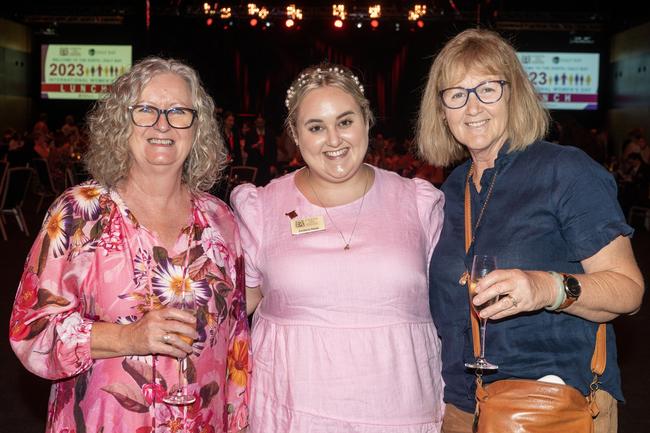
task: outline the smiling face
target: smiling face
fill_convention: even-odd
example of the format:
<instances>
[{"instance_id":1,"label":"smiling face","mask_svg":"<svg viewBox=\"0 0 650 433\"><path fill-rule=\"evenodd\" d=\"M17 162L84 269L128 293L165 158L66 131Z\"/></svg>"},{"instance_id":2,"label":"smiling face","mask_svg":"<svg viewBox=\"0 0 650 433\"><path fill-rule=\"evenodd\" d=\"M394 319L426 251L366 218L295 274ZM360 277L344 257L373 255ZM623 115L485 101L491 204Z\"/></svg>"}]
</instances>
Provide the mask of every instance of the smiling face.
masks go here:
<instances>
[{"instance_id":1,"label":"smiling face","mask_svg":"<svg viewBox=\"0 0 650 433\"><path fill-rule=\"evenodd\" d=\"M498 154L499 150L507 139L507 129L509 117L508 110L508 102L510 95L509 85L505 85L503 89L503 97L498 101L491 104L486 104L478 100L475 94L471 93L465 106L457 109L444 108L444 114L449 128L456 140L466 146L474 161L494 161ZM481 73L471 70L461 76L461 80L452 83L447 87L473 88L483 82L491 80L501 80L505 77Z\"/></svg>"},{"instance_id":2,"label":"smiling face","mask_svg":"<svg viewBox=\"0 0 650 433\"><path fill-rule=\"evenodd\" d=\"M324 86L310 91L303 98L297 110L295 131L298 145L303 158L310 170L310 175L321 181L336 183L347 181L360 174L359 169L362 164L368 148L368 126L362 114L361 108L352 96L337 87L331 86Z\"/></svg>"},{"instance_id":3,"label":"smiling face","mask_svg":"<svg viewBox=\"0 0 650 433\"><path fill-rule=\"evenodd\" d=\"M145 174L175 172L181 177L183 164L191 149L196 128L196 120L192 127L185 129L172 128L168 123L163 113L153 126L147 127L132 126L132 132L128 141L130 152L132 157L131 172L137 172ZM193 103L189 86L185 80L176 74L164 73L153 77L148 84L144 87L136 104L153 106L162 110L177 107L193 108Z\"/></svg>"}]
</instances>

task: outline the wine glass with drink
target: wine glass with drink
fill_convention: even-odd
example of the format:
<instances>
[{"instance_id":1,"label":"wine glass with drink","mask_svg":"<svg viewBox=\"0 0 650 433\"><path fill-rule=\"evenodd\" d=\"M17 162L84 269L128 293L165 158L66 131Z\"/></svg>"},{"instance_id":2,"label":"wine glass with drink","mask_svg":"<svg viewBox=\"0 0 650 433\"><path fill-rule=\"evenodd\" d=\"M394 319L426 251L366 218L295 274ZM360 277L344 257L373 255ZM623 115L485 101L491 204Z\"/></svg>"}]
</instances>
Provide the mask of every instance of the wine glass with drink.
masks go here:
<instances>
[{"instance_id":1,"label":"wine glass with drink","mask_svg":"<svg viewBox=\"0 0 650 433\"><path fill-rule=\"evenodd\" d=\"M484 308L495 303L498 299L498 295L478 306L474 305L472 301L476 294L476 287L480 279L497 268L496 257L487 255L474 255L469 285L470 305L472 309L472 314L475 314L479 321L480 337L480 355L471 363L465 363L466 367L474 369L487 370L497 370L498 366L487 361L485 357L485 338L487 319L479 316L479 312Z\"/></svg>"},{"instance_id":2,"label":"wine glass with drink","mask_svg":"<svg viewBox=\"0 0 650 433\"><path fill-rule=\"evenodd\" d=\"M163 397L163 401L168 404L179 406L188 405L193 403L197 400L192 394L187 393L187 379L186 375L188 367L189 355L178 359L178 382L176 387L167 395ZM183 278L180 291L179 296L174 303L170 303L170 306L196 314L196 301L193 289L189 285L189 281ZM188 336L180 334L175 334L187 344L192 345L193 339Z\"/></svg>"}]
</instances>

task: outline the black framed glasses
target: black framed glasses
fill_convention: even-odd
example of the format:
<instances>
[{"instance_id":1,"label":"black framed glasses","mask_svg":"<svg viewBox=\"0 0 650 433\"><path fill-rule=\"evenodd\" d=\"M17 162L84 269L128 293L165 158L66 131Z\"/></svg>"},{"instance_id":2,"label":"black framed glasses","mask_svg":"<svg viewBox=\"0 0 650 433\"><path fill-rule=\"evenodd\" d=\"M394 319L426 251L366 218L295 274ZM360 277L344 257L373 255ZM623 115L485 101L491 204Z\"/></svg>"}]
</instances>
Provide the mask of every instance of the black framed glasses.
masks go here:
<instances>
[{"instance_id":1,"label":"black framed glasses","mask_svg":"<svg viewBox=\"0 0 650 433\"><path fill-rule=\"evenodd\" d=\"M132 122L137 126L142 127L151 127L157 123L161 114L164 114L168 124L173 128L178 129L186 129L192 126L197 116L197 111L193 109L184 107L174 107L166 109L160 109L154 106L143 104L139 104L128 107L131 117Z\"/></svg>"},{"instance_id":2,"label":"black framed glasses","mask_svg":"<svg viewBox=\"0 0 650 433\"><path fill-rule=\"evenodd\" d=\"M486 104L492 104L497 102L503 97L503 88L508 82L504 80L491 80L482 82L473 88L453 87L441 90L439 93L443 104L450 109L458 109L463 107L468 103L470 93L475 94L479 101Z\"/></svg>"}]
</instances>

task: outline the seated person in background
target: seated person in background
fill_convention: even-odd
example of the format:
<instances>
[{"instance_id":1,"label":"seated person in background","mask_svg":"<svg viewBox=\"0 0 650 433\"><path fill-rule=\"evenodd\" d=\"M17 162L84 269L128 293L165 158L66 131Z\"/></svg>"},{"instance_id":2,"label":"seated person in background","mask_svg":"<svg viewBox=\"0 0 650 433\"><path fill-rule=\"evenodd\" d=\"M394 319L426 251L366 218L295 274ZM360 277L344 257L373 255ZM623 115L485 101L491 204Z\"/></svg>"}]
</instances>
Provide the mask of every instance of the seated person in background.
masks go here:
<instances>
[{"instance_id":1,"label":"seated person in background","mask_svg":"<svg viewBox=\"0 0 650 433\"><path fill-rule=\"evenodd\" d=\"M32 134L33 144L33 152L35 153L34 157L38 157L47 160L50 152L50 145L48 136L42 132L35 132Z\"/></svg>"},{"instance_id":2,"label":"seated person in background","mask_svg":"<svg viewBox=\"0 0 650 433\"><path fill-rule=\"evenodd\" d=\"M623 160L626 160L629 155L633 153L639 153L646 164L650 164L650 149L647 144L647 143L643 129L639 128L635 128L629 132L627 141L624 145Z\"/></svg>"}]
</instances>

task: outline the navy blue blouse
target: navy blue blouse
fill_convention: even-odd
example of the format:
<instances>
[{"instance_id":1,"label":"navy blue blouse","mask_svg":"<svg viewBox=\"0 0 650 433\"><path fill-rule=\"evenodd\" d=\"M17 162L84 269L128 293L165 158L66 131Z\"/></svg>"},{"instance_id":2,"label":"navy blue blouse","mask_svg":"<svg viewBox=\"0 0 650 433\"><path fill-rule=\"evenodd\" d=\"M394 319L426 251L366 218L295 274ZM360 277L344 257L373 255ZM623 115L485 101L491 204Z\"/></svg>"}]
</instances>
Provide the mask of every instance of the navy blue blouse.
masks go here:
<instances>
[{"instance_id":1,"label":"navy blue blouse","mask_svg":"<svg viewBox=\"0 0 650 433\"><path fill-rule=\"evenodd\" d=\"M493 168L484 171L481 181L481 193L470 183L473 225L484 202L495 169L497 174L493 191L471 249L466 256L464 249L464 188L470 162L466 162L454 170L442 187L445 197L445 219L441 237L433 253L429 271L431 312L442 342L443 377L445 382L445 401L471 413L475 407L473 371L464 368L464 363L473 360L467 288L457 282L463 271L470 268L473 254L497 255L499 269L518 268L524 270L549 270L568 273L585 273L579 261L590 257L620 235L629 236L634 232L627 224L617 201L615 182L611 175L579 149L538 141L522 151L508 153L506 144L501 150ZM483 376L486 383L505 378L522 378L537 379L548 374L558 375L568 384L578 388L586 395L593 377L589 368L598 324L569 314L541 310L487 323L486 358L499 366L498 373ZM607 366L600 385L618 400L623 400L616 354L616 344L612 324L607 324Z\"/></svg>"}]
</instances>

